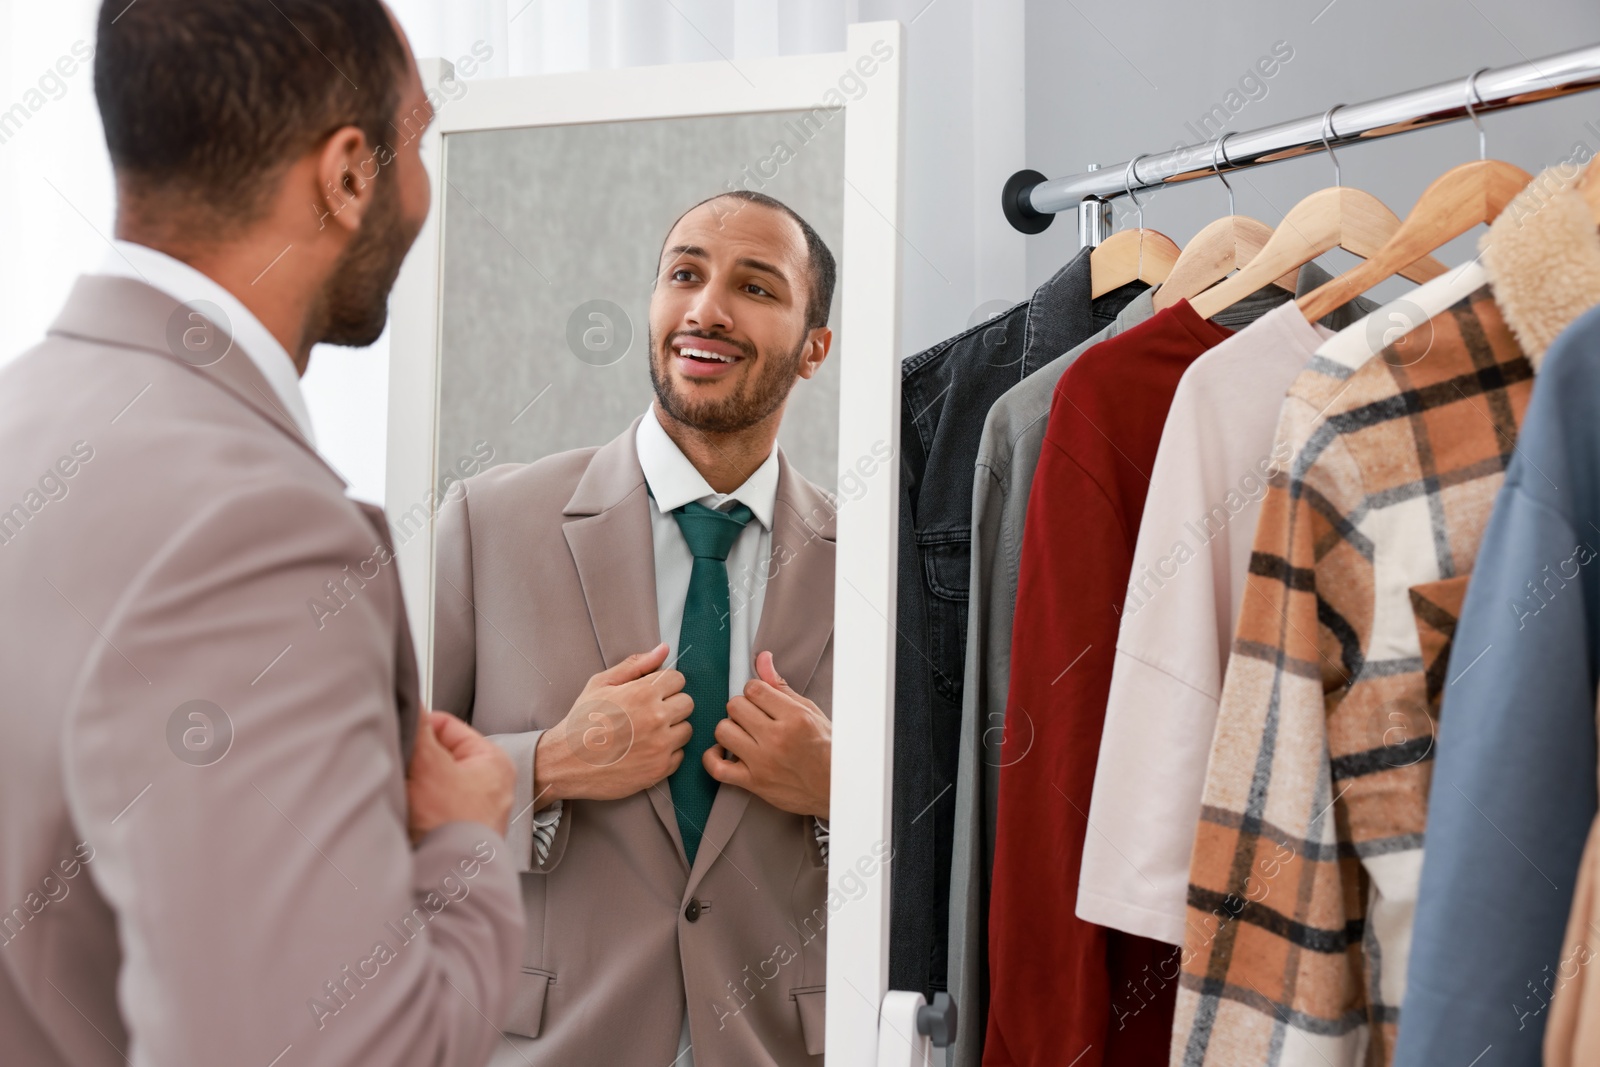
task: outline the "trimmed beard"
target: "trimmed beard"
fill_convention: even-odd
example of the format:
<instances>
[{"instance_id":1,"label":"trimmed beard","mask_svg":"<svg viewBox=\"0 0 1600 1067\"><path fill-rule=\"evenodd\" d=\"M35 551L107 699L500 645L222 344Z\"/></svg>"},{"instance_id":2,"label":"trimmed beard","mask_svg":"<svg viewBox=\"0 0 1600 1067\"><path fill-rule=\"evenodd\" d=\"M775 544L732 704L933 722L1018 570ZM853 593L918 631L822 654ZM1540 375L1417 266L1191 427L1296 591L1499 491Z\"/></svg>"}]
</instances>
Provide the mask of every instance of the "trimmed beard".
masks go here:
<instances>
[{"instance_id":1,"label":"trimmed beard","mask_svg":"<svg viewBox=\"0 0 1600 1067\"><path fill-rule=\"evenodd\" d=\"M657 399L666 413L675 420L704 433L724 434L738 432L760 423L783 405L797 377L807 342L805 336L786 359L772 360L752 378L747 378L732 395L713 401L692 401L678 395L664 366L670 355L658 347L652 334L649 367L651 382Z\"/></svg>"},{"instance_id":2,"label":"trimmed beard","mask_svg":"<svg viewBox=\"0 0 1600 1067\"><path fill-rule=\"evenodd\" d=\"M377 182L372 203L361 226L336 263L324 293L324 323L319 342L350 347L366 347L376 342L387 324L387 301L404 259L422 226L408 226L400 216L398 188L392 180Z\"/></svg>"}]
</instances>

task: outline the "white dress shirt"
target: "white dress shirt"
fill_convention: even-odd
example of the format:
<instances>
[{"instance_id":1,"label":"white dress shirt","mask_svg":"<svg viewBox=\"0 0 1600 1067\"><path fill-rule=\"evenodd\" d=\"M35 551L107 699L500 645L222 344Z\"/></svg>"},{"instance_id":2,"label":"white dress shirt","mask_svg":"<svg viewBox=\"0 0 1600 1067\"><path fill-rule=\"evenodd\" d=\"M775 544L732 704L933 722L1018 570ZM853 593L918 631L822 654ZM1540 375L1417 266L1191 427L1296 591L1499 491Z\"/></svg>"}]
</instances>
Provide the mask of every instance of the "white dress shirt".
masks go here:
<instances>
[{"instance_id":1,"label":"white dress shirt","mask_svg":"<svg viewBox=\"0 0 1600 1067\"><path fill-rule=\"evenodd\" d=\"M660 639L670 643L668 666L677 663L680 632L694 558L671 511L693 501L723 512L742 502L755 516L738 535L727 557L731 627L728 693L737 695L754 674L752 646L764 598L778 476L777 447L743 484L728 495L715 492L663 429L653 406L640 422L636 436L637 451L651 495L650 507ZM694 1067L687 1010L680 1035L679 1065Z\"/></svg>"},{"instance_id":2,"label":"white dress shirt","mask_svg":"<svg viewBox=\"0 0 1600 1067\"><path fill-rule=\"evenodd\" d=\"M231 335L233 342L259 370L275 394L268 401L275 403L314 448L316 443L310 418L300 385L299 375L290 354L247 307L222 285L200 271L160 251L128 241L116 240L99 269L98 274L137 279L186 304L204 300L221 309L225 322L217 323Z\"/></svg>"},{"instance_id":3,"label":"white dress shirt","mask_svg":"<svg viewBox=\"0 0 1600 1067\"><path fill-rule=\"evenodd\" d=\"M671 644L668 665L676 663L682 621L694 559L671 511L693 501L723 512L742 502L755 516L737 536L727 559L731 621L728 694L738 694L755 673L752 647L762 607L771 548L771 529L776 500L778 463L776 447L742 485L728 494L716 493L662 428L653 405L638 427L635 444L651 495L650 505L660 639Z\"/></svg>"},{"instance_id":4,"label":"white dress shirt","mask_svg":"<svg viewBox=\"0 0 1600 1067\"><path fill-rule=\"evenodd\" d=\"M755 516L739 534L727 558L731 627L728 695L738 695L755 673L754 656L763 650L754 647L770 572L772 529L778 478L777 447L740 487L727 494L716 493L661 427L652 404L636 433L636 447L652 497L650 504L660 638L670 643L668 665L676 664L682 620L694 559L671 511L693 500L717 510L727 510L742 502ZM825 861L828 853L828 825L816 817L813 830Z\"/></svg>"}]
</instances>

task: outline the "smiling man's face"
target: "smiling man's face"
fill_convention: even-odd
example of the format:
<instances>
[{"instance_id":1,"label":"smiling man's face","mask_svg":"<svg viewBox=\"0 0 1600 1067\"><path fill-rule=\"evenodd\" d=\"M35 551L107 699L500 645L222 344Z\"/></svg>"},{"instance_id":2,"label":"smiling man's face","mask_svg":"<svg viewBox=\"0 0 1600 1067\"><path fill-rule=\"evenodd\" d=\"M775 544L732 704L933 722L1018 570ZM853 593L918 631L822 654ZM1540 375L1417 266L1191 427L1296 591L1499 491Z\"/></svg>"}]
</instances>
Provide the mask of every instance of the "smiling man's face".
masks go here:
<instances>
[{"instance_id":1,"label":"smiling man's face","mask_svg":"<svg viewBox=\"0 0 1600 1067\"><path fill-rule=\"evenodd\" d=\"M680 219L668 236L650 305L651 379L660 405L671 418L707 433L734 433L779 415L796 378L812 376L822 360L806 357L828 332L824 326L808 332L805 315L811 286L805 237L797 221L775 208L734 199L718 199L699 206Z\"/></svg>"}]
</instances>

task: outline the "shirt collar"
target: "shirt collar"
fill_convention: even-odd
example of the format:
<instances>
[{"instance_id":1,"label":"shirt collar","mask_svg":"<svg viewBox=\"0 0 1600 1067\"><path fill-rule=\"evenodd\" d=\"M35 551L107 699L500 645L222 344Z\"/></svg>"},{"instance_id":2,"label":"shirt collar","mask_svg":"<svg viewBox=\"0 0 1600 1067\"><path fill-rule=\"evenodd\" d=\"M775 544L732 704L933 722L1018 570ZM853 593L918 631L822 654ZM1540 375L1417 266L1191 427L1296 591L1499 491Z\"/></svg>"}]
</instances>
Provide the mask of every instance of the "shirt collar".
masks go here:
<instances>
[{"instance_id":1,"label":"shirt collar","mask_svg":"<svg viewBox=\"0 0 1600 1067\"><path fill-rule=\"evenodd\" d=\"M652 404L640 422L636 435L636 448L648 487L663 514L694 500L719 510L729 501L736 501L747 506L765 529L772 529L778 478L778 450L776 445L763 462L740 487L727 494L716 493L661 426Z\"/></svg>"},{"instance_id":2,"label":"shirt collar","mask_svg":"<svg viewBox=\"0 0 1600 1067\"><path fill-rule=\"evenodd\" d=\"M214 279L169 255L133 242L116 239L97 273L140 280L184 304L205 300L219 307L227 321L221 324L267 381L281 407L312 447L317 443L295 365L286 349L242 302Z\"/></svg>"}]
</instances>

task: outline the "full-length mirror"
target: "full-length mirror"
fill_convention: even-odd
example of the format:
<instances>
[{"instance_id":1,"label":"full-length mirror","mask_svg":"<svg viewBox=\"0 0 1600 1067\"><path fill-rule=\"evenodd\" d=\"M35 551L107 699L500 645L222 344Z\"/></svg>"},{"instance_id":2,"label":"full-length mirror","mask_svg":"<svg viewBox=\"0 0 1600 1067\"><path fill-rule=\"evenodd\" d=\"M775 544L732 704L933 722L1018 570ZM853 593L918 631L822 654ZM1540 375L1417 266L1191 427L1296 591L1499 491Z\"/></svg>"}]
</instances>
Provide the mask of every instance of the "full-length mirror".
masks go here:
<instances>
[{"instance_id":1,"label":"full-length mirror","mask_svg":"<svg viewBox=\"0 0 1600 1067\"><path fill-rule=\"evenodd\" d=\"M807 129L804 111L447 134L438 469L443 477L487 467L442 507L435 547L433 707L462 715L513 753L521 784L509 836L528 877L528 929L519 1002L508 1026L503 1061L620 1063L637 1054L663 1064L713 1040L746 1062L798 1063L822 1051L832 688L833 500L838 414L838 364L850 347L838 324L844 115ZM770 180L729 181L769 154L775 137L810 135ZM630 1026L594 1028L595 1008Z\"/></svg>"},{"instance_id":2,"label":"full-length mirror","mask_svg":"<svg viewBox=\"0 0 1600 1067\"><path fill-rule=\"evenodd\" d=\"M877 1005L829 979L854 970L859 993L881 998L889 868L887 745L895 481L894 216L898 120L898 26L854 26L849 53L755 64L763 69L675 68L590 75L587 115L526 105L526 98L577 87L575 78L519 79L443 105L431 143L437 219L419 242L432 256L400 284L427 304L408 309L421 338L397 348L395 416L432 425L431 435L395 446L432 535L411 545L409 599L426 603L427 636L418 642L434 708L466 719L510 754L518 775L508 840L520 873L527 925L519 976L495 1064L821 1064L876 1045ZM697 106L682 74L747 82ZM677 72L679 102L649 100Z\"/></svg>"}]
</instances>

